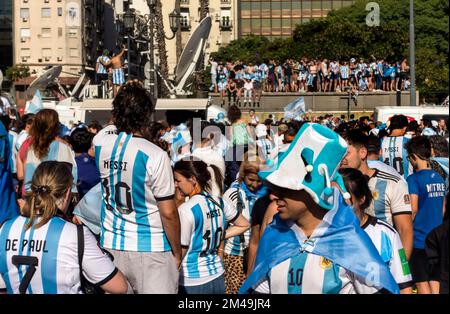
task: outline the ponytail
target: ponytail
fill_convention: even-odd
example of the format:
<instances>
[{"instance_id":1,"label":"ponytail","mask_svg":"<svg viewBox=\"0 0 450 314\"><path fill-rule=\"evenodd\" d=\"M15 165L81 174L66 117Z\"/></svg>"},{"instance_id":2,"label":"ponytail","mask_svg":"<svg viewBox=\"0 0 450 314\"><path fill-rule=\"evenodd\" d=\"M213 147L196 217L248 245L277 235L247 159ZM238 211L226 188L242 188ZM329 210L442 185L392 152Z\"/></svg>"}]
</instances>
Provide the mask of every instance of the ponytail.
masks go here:
<instances>
[{"instance_id":1,"label":"ponytail","mask_svg":"<svg viewBox=\"0 0 450 314\"><path fill-rule=\"evenodd\" d=\"M40 164L37 168L33 176L31 183L31 189L25 196L25 200L26 202L22 213L30 218L26 226L26 230L34 226L36 229L46 224L51 218L55 216L58 211L64 204L64 199L68 190L71 188L73 180L70 168L65 163L54 161L47 161ZM40 221L35 226L34 224L37 217L41 217Z\"/></svg>"},{"instance_id":2,"label":"ponytail","mask_svg":"<svg viewBox=\"0 0 450 314\"><path fill-rule=\"evenodd\" d=\"M208 164L208 168L211 168L213 171L215 179L215 182L219 188L220 194L221 196L223 193L223 186L224 178L220 170L216 165L212 165Z\"/></svg>"}]
</instances>

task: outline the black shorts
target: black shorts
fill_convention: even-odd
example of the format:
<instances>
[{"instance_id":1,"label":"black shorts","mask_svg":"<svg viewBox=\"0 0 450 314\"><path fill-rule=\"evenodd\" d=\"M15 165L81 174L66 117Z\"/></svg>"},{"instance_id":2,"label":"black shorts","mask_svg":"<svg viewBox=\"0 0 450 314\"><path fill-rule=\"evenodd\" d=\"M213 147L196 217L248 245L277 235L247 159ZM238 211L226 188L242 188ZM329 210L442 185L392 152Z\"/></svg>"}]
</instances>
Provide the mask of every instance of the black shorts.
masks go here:
<instances>
[{"instance_id":1,"label":"black shorts","mask_svg":"<svg viewBox=\"0 0 450 314\"><path fill-rule=\"evenodd\" d=\"M414 282L421 282L430 281L431 279L429 275L431 270L426 253L424 249L418 249L414 248L409 262L412 278Z\"/></svg>"}]
</instances>

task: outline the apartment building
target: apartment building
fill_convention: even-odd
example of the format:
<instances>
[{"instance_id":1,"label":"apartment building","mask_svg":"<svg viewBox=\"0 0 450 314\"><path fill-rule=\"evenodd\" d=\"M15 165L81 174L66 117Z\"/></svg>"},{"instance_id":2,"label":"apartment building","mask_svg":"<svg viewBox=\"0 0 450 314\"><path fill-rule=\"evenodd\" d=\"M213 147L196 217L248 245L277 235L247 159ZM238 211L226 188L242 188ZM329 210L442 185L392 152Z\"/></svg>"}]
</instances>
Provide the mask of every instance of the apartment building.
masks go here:
<instances>
[{"instance_id":1,"label":"apartment building","mask_svg":"<svg viewBox=\"0 0 450 314\"><path fill-rule=\"evenodd\" d=\"M13 9L14 23L14 63L29 66L32 77L40 74L48 66L63 65L63 73L61 77L68 84L77 80L81 73L94 70L96 58L103 48L103 41L102 37L104 32L103 21L103 6L104 0L15 0Z\"/></svg>"}]
</instances>

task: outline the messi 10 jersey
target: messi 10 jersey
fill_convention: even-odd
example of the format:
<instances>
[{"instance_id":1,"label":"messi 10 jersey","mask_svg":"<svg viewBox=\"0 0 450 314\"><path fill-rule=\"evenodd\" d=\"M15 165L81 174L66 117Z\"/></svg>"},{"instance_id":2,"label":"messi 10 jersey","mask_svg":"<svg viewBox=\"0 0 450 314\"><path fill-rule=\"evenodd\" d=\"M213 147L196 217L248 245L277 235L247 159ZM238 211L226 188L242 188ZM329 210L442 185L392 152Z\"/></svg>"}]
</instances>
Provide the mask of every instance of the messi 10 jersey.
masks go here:
<instances>
[{"instance_id":1,"label":"messi 10 jersey","mask_svg":"<svg viewBox=\"0 0 450 314\"><path fill-rule=\"evenodd\" d=\"M381 141L381 161L394 168L399 174L403 176L405 181L409 175L413 173L413 169L407 158L408 153L404 145L410 140L402 135L398 137L384 137Z\"/></svg>"},{"instance_id":2,"label":"messi 10 jersey","mask_svg":"<svg viewBox=\"0 0 450 314\"><path fill-rule=\"evenodd\" d=\"M100 173L102 188L102 201L101 216L102 228L100 241L102 246L109 249L124 251L147 252L163 252L171 250L170 246L163 228L158 206L158 202L174 198L174 183L170 160L166 152L147 140L127 133L101 132L94 139L96 163Z\"/></svg>"}]
</instances>

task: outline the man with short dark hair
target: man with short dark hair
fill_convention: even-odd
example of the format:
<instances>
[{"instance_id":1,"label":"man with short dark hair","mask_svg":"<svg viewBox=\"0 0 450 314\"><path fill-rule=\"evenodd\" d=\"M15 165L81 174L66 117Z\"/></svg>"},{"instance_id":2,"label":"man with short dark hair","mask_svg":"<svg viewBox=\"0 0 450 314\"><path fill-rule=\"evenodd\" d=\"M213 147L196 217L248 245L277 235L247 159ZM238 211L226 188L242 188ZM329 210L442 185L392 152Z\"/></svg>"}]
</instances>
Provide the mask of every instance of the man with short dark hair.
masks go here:
<instances>
[{"instance_id":1,"label":"man with short dark hair","mask_svg":"<svg viewBox=\"0 0 450 314\"><path fill-rule=\"evenodd\" d=\"M389 136L383 137L381 144L381 151L380 153L382 161L397 170L405 179L413 172L412 166L406 157L407 155L406 149L404 147L409 139L404 136L408 127L408 120L406 116L402 115L395 115L390 119L389 132Z\"/></svg>"},{"instance_id":2,"label":"man with short dark hair","mask_svg":"<svg viewBox=\"0 0 450 314\"><path fill-rule=\"evenodd\" d=\"M134 81L124 85L114 99L112 112L117 132L100 132L93 140L95 155L101 178L103 201L101 216L102 223L100 244L111 252L115 259L115 264L123 271L135 293L177 293L179 272L181 260L180 229L180 220L174 201L174 181L169 157L166 152L143 137L144 128L148 126L154 106L151 95L138 82Z\"/></svg>"},{"instance_id":3,"label":"man with short dark hair","mask_svg":"<svg viewBox=\"0 0 450 314\"><path fill-rule=\"evenodd\" d=\"M377 169L370 168L367 163L368 148L368 136L356 129L348 131L344 136L349 146L348 150L341 163L341 168L352 168L357 169L369 177L369 186L375 199L366 211L369 215L373 216L394 226L398 232L402 241L405 251L408 260L412 250L413 231L412 226L410 199L406 182L391 174Z\"/></svg>"},{"instance_id":4,"label":"man with short dark hair","mask_svg":"<svg viewBox=\"0 0 450 314\"><path fill-rule=\"evenodd\" d=\"M430 167L431 149L431 145L429 139L424 136L419 136L410 140L406 145L408 157L414 168L414 173L407 178L409 190L411 195L412 215L414 222L414 243L413 250L410 261L410 265L413 279L416 284L419 294L427 294L431 293L430 281L427 256L425 252L425 240L430 231L442 223L444 208L445 184L442 177Z\"/></svg>"}]
</instances>

